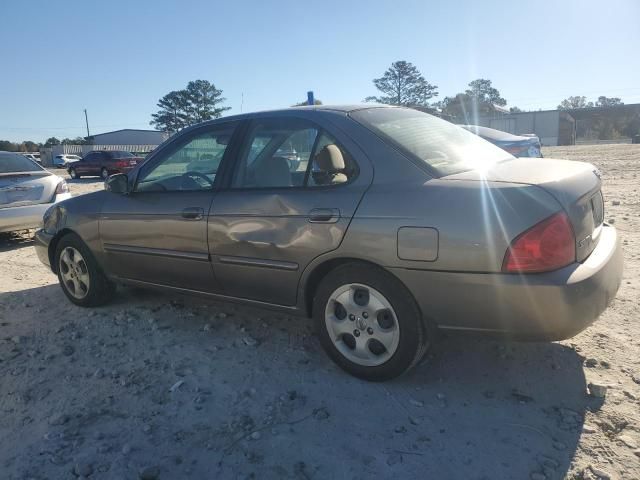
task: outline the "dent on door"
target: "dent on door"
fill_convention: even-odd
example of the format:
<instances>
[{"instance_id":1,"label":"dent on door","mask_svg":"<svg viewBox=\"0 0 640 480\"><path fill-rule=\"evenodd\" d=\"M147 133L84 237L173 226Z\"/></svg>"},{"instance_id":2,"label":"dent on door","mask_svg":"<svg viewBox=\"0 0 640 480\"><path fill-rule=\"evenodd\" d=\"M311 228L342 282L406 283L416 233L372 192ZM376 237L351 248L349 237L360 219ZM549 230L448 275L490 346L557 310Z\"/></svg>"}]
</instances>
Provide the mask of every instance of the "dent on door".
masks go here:
<instances>
[{"instance_id":1,"label":"dent on door","mask_svg":"<svg viewBox=\"0 0 640 480\"><path fill-rule=\"evenodd\" d=\"M295 305L298 281L304 268L317 256L338 248L365 188L364 186L350 185L321 191L285 190L270 193L255 191L229 191L219 194L214 202L208 228L210 250L215 273L220 280L225 293L231 296L253 299L281 305Z\"/></svg>"}]
</instances>

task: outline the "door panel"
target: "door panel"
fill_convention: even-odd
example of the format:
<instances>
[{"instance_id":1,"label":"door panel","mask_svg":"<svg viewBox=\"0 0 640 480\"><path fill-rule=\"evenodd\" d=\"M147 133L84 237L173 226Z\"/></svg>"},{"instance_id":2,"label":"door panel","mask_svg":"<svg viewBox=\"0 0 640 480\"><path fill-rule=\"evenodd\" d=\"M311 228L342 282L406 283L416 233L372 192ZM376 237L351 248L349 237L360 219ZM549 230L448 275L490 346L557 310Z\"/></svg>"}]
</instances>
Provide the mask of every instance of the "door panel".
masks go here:
<instances>
[{"instance_id":1,"label":"door panel","mask_svg":"<svg viewBox=\"0 0 640 480\"><path fill-rule=\"evenodd\" d=\"M221 292L214 274L209 257L207 237L207 220L218 183L218 169L222 161L232 156L232 138L238 122L225 122L200 128L186 135L178 135L172 143L167 145L142 165L137 175L134 192L128 195L109 194L103 208L100 224L100 233L108 265L111 272L121 277L211 293Z\"/></svg>"},{"instance_id":2,"label":"door panel","mask_svg":"<svg viewBox=\"0 0 640 480\"><path fill-rule=\"evenodd\" d=\"M227 295L258 300L283 305L294 305L299 278L305 267L318 255L338 248L366 186L350 185L323 190L285 189L278 191L222 191L216 197L209 220L209 242L215 274L220 280ZM339 212L339 217L331 217L327 222L311 221L310 212L319 208L331 208Z\"/></svg>"},{"instance_id":3,"label":"door panel","mask_svg":"<svg viewBox=\"0 0 640 480\"><path fill-rule=\"evenodd\" d=\"M100 224L100 230L107 261L111 272L120 277L208 292L218 292L219 288L212 271L208 253L206 215L211 205L213 191L198 192L147 192L128 195L111 194L105 203ZM193 211L199 211L206 214L192 217Z\"/></svg>"}]
</instances>

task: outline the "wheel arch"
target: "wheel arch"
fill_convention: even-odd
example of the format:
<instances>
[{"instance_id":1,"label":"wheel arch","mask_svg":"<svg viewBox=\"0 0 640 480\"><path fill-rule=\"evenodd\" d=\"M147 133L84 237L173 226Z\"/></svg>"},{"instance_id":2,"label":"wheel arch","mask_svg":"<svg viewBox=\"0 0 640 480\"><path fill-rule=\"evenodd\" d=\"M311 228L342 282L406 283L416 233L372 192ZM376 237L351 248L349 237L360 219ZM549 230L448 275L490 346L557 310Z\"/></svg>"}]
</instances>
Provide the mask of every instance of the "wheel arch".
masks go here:
<instances>
[{"instance_id":1,"label":"wheel arch","mask_svg":"<svg viewBox=\"0 0 640 480\"><path fill-rule=\"evenodd\" d=\"M48 255L52 271L57 274L57 265L55 261L55 253L59 242L62 238L68 234L77 234L74 230L65 227L56 233L49 244L48 249Z\"/></svg>"},{"instance_id":2,"label":"wheel arch","mask_svg":"<svg viewBox=\"0 0 640 480\"><path fill-rule=\"evenodd\" d=\"M318 287L327 274L338 267L347 264L357 264L370 266L381 270L392 275L399 281L402 281L386 268L372 261L354 257L339 257L327 259L317 265L315 265L306 277L303 284L303 303L302 307L304 312L308 317L312 317L313 300Z\"/></svg>"}]
</instances>

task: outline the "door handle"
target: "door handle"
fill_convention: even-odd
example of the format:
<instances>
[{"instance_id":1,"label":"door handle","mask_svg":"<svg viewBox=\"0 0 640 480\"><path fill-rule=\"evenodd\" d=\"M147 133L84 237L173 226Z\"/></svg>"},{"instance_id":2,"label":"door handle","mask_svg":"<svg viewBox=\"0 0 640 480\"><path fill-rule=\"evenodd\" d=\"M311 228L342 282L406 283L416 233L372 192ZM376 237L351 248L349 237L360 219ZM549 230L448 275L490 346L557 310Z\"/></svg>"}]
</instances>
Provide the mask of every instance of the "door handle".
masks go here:
<instances>
[{"instance_id":1,"label":"door handle","mask_svg":"<svg viewBox=\"0 0 640 480\"><path fill-rule=\"evenodd\" d=\"M197 207L189 207L182 210L181 216L186 219L191 220L200 220L204 217L204 212L203 208Z\"/></svg>"},{"instance_id":2,"label":"door handle","mask_svg":"<svg viewBox=\"0 0 640 480\"><path fill-rule=\"evenodd\" d=\"M340 213L339 209L333 208L313 208L309 213L309 222L314 223L336 223L340 217Z\"/></svg>"}]
</instances>

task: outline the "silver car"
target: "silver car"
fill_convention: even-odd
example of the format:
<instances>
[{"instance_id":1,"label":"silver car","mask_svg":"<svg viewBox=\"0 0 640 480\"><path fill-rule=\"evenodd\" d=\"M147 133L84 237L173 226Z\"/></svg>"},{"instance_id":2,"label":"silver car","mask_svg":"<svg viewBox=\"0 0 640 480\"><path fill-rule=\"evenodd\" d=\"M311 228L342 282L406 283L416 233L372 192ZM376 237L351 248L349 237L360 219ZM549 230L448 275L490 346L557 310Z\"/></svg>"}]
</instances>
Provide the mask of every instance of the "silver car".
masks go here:
<instances>
[{"instance_id":1,"label":"silver car","mask_svg":"<svg viewBox=\"0 0 640 480\"><path fill-rule=\"evenodd\" d=\"M7 232L35 228L42 224L43 214L52 204L70 198L67 184L63 179L47 171L34 161L16 153L0 151L0 232Z\"/></svg>"},{"instance_id":2,"label":"silver car","mask_svg":"<svg viewBox=\"0 0 640 480\"><path fill-rule=\"evenodd\" d=\"M404 108L361 106L332 107L324 106L231 116L188 128L159 147L131 172L109 176L105 190L66 201L46 212L43 229L36 233L37 256L57 274L63 291L72 303L90 308L110 300L118 282L279 309L314 318L320 340L331 359L351 374L370 380L385 380L401 374L416 364L437 338L436 330L488 332L529 339L555 339L571 337L595 320L616 294L622 276L622 255L616 230L605 222L600 174L594 166L579 162L534 158L516 158L470 132L430 115ZM295 149L301 161L295 169L281 154L283 147Z\"/></svg>"}]
</instances>

